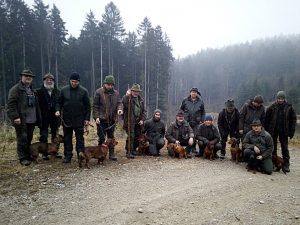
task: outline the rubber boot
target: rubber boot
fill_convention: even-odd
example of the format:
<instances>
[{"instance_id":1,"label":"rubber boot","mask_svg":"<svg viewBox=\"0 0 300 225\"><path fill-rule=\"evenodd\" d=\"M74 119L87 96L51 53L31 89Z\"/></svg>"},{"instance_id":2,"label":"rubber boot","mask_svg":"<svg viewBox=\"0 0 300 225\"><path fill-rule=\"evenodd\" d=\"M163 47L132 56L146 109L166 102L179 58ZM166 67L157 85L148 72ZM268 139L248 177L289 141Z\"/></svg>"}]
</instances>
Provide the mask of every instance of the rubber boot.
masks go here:
<instances>
[{"instance_id":1,"label":"rubber boot","mask_svg":"<svg viewBox=\"0 0 300 225\"><path fill-rule=\"evenodd\" d=\"M116 161L117 161L117 157L116 159L114 152L114 149L109 149L109 160Z\"/></svg>"}]
</instances>

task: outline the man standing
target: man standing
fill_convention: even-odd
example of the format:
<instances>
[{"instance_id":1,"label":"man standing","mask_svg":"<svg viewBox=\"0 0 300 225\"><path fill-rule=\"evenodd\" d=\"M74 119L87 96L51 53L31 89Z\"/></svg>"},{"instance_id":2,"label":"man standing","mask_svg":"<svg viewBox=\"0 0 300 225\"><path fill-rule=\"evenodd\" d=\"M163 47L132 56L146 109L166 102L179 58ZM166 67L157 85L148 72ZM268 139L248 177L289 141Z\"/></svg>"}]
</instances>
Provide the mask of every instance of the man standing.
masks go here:
<instances>
[{"instance_id":1,"label":"man standing","mask_svg":"<svg viewBox=\"0 0 300 225\"><path fill-rule=\"evenodd\" d=\"M73 72L70 77L70 84L62 88L58 102L56 105L56 111L55 115L60 118L60 110L62 114L62 120L64 135L64 163L70 163L73 155L73 147L72 142L73 130L75 133L76 141L76 145L77 157L80 152L84 150L84 136L83 138L84 130L84 126L88 126L90 118L91 110L91 106L89 98L87 89L80 85L80 76L77 72Z\"/></svg>"},{"instance_id":2,"label":"man standing","mask_svg":"<svg viewBox=\"0 0 300 225\"><path fill-rule=\"evenodd\" d=\"M188 157L191 158L191 154L190 156L192 145L193 147L194 139L194 135L193 130L189 124L185 119L183 110L179 110L176 115L176 120L168 127L166 135L166 140L167 138L168 143L172 143L179 144L182 146L186 146L186 148L185 149ZM170 149L168 153L170 156L174 156L175 152L171 151Z\"/></svg>"},{"instance_id":3,"label":"man standing","mask_svg":"<svg viewBox=\"0 0 300 225\"><path fill-rule=\"evenodd\" d=\"M198 157L202 157L204 153L205 148L209 143L214 145L214 154L215 158L218 158L217 153L217 151L221 150L220 137L218 130L213 124L213 120L212 116L208 114L205 118L204 123L198 125L195 130L195 139L198 140L199 149L199 153L195 156Z\"/></svg>"},{"instance_id":4,"label":"man standing","mask_svg":"<svg viewBox=\"0 0 300 225\"><path fill-rule=\"evenodd\" d=\"M149 141L149 151L150 155L157 156L161 155L160 154L160 149L164 146L165 142L164 140L165 132L165 125L161 120L161 110L157 109L155 111L154 109L153 117L150 119L145 121L144 132L146 135Z\"/></svg>"},{"instance_id":5,"label":"man standing","mask_svg":"<svg viewBox=\"0 0 300 225\"><path fill-rule=\"evenodd\" d=\"M272 157L273 145L273 141L271 135L265 131L260 120L254 120L252 124L251 123L252 130L247 133L243 141L244 151L244 158L245 162L248 162L247 169L257 169L269 175L272 174L273 168Z\"/></svg>"},{"instance_id":6,"label":"man standing","mask_svg":"<svg viewBox=\"0 0 300 225\"><path fill-rule=\"evenodd\" d=\"M222 147L221 152L221 159L225 159L226 149L226 143L228 138L228 134L231 137L235 137L237 140L239 135L238 129L239 121L239 111L235 108L234 101L235 100L230 99L228 100L227 100L225 104L225 108L219 113L218 120L218 127L221 138L221 143Z\"/></svg>"},{"instance_id":7,"label":"man standing","mask_svg":"<svg viewBox=\"0 0 300 225\"><path fill-rule=\"evenodd\" d=\"M290 172L290 157L288 147L288 138L292 139L294 135L297 121L297 117L294 109L292 105L286 101L286 96L284 91L279 91L276 97L276 101L272 105L267 108L266 113L265 128L271 135L273 139L274 145L274 149L273 154L277 156L277 142L278 136L281 146L282 156L284 161L283 170L286 172Z\"/></svg>"},{"instance_id":8,"label":"man standing","mask_svg":"<svg viewBox=\"0 0 300 225\"><path fill-rule=\"evenodd\" d=\"M93 103L93 118L95 119L97 126L97 132L99 139L99 145L103 144L105 140L105 137L114 139L114 135L115 127L117 120L117 115L123 114L122 105L119 95L118 91L114 90L114 86L115 82L114 78L111 74L105 77L104 83L102 87L96 90ZM115 161L117 160L114 153L114 145L110 143L109 148L109 159Z\"/></svg>"},{"instance_id":9,"label":"man standing","mask_svg":"<svg viewBox=\"0 0 300 225\"><path fill-rule=\"evenodd\" d=\"M261 95L256 95L253 100L251 98L249 102L248 102L244 104L240 111L239 128L239 132L242 137L241 136L242 140L246 134L251 130L251 128L250 124L256 119L256 120L260 120L263 125L265 118L265 108L263 105L263 99Z\"/></svg>"},{"instance_id":10,"label":"man standing","mask_svg":"<svg viewBox=\"0 0 300 225\"><path fill-rule=\"evenodd\" d=\"M190 91L190 96L189 96L183 100L180 109L184 111L185 116L185 120L189 123L191 127L194 131L195 133L195 127L199 124L203 122L205 118L205 112L204 103L201 97L200 93L196 87L192 87ZM195 142L191 148L192 152L196 152L196 144Z\"/></svg>"},{"instance_id":11,"label":"man standing","mask_svg":"<svg viewBox=\"0 0 300 225\"><path fill-rule=\"evenodd\" d=\"M137 153L136 149L138 146L138 138L142 133L142 127L146 118L146 112L143 99L140 95L141 90L139 84L133 84L131 88L127 93L127 94L123 96L122 101L124 109L124 123L123 128L127 134L126 147L125 145L126 153L126 158L135 158Z\"/></svg>"},{"instance_id":12,"label":"man standing","mask_svg":"<svg viewBox=\"0 0 300 225\"><path fill-rule=\"evenodd\" d=\"M17 152L21 165L27 166L31 164L31 158L29 150L29 146L31 143L33 136L33 132L36 125L40 126L40 112L37 95L34 92L32 88L32 82L35 75L29 70L23 70L21 74L21 80L9 90L8 101L8 111L7 113L9 118L12 122L15 128L17 140Z\"/></svg>"},{"instance_id":13,"label":"man standing","mask_svg":"<svg viewBox=\"0 0 300 225\"><path fill-rule=\"evenodd\" d=\"M56 137L59 125L59 120L60 119L55 116L55 106L57 103L60 92L57 88L54 82L54 76L50 73L48 73L44 75L43 79L43 83L41 87L37 90L37 94L39 101L39 105L41 110L42 120L42 125L40 129L40 142L48 143L48 129L50 125L51 133L51 140L52 140ZM43 159L45 160L49 160L48 155L43 155ZM61 156L57 154L56 157L58 158L62 158Z\"/></svg>"}]
</instances>

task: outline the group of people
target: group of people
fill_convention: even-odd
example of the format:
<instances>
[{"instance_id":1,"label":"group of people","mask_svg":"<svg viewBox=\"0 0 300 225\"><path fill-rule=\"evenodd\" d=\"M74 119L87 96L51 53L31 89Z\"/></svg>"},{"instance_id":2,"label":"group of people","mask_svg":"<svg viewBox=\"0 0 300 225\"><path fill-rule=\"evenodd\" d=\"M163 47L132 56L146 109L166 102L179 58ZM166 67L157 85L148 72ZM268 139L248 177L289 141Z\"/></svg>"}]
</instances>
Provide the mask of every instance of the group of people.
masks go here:
<instances>
[{"instance_id":1,"label":"group of people","mask_svg":"<svg viewBox=\"0 0 300 225\"><path fill-rule=\"evenodd\" d=\"M21 81L10 89L8 100L8 115L15 127L17 139L17 152L21 165L30 165L31 161L29 150L29 146L32 140L35 126L40 127L40 142L48 142L49 126L53 140L57 134L58 128L62 123L64 135L64 163L70 163L73 155L72 137L74 131L76 139L76 147L77 157L84 148L84 130L90 123L91 112L97 126L97 134L99 138L99 145L105 145L105 138L114 138L114 132L119 116L123 116L123 127L127 134L125 150L127 158L136 158L140 135L145 134L149 142L149 155L158 156L165 143L165 139L170 143L175 143L184 146L188 157L192 156L201 157L207 144L214 145L215 157L226 158L226 144L228 137L234 137L242 141L243 154L244 160L248 162L248 166L258 165L265 173L272 174L272 166L271 154L277 155L277 138L280 141L285 171L289 172L290 159L288 147L288 138L293 138L297 119L296 114L291 104L286 101L286 97L283 91L278 92L274 103L266 109L263 105L263 98L259 95L245 103L239 111L236 107L232 99L227 100L218 117L217 126L213 125L213 117L205 112L204 102L198 89L194 87L190 90L190 95L183 100L174 120L166 130L165 123L161 121L161 110L156 109L150 119L146 120L146 111L143 99L140 95L141 89L139 84L134 84L121 99L118 91L114 89L115 80L112 75L106 76L102 86L96 90L92 104L90 103L88 91L80 83L80 75L76 72L71 73L69 84L65 86L59 91L55 84L54 76L50 73L44 74L42 87L33 91L32 84L34 75L29 69L21 72ZM109 159L115 161L117 160L112 143L109 147ZM171 157L177 154L169 149L168 153ZM48 155L43 155L44 160L48 159ZM216 154L220 149L220 156Z\"/></svg>"}]
</instances>

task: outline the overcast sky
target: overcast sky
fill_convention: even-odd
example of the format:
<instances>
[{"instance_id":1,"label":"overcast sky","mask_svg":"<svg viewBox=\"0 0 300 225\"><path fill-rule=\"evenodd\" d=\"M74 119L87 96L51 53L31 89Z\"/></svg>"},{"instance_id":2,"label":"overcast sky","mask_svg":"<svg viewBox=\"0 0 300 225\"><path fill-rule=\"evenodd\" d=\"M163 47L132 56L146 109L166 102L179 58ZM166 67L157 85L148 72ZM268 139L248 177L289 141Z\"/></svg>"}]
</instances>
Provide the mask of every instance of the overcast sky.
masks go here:
<instances>
[{"instance_id":1,"label":"overcast sky","mask_svg":"<svg viewBox=\"0 0 300 225\"><path fill-rule=\"evenodd\" d=\"M114 0L113 2L119 9L127 31L135 31L146 15L150 20L153 26L160 25L165 33L169 36L173 50L174 57L184 57L206 48L217 48L238 43L242 43L256 39L266 38L285 34L300 34L300 0L176 0ZM104 8L111 0L43 0L44 3L50 5L55 4L61 12L61 17L66 23L66 28L73 36L78 37L87 15L91 9L99 20L101 21ZM24 0L31 7L35 0Z\"/></svg>"}]
</instances>

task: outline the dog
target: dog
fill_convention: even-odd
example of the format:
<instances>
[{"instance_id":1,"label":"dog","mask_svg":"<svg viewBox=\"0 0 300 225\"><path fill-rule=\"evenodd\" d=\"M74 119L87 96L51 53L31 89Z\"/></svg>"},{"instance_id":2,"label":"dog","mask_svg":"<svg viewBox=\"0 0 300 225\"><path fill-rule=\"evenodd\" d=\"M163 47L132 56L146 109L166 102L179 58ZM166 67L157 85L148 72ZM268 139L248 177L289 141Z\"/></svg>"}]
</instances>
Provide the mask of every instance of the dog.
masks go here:
<instances>
[{"instance_id":1,"label":"dog","mask_svg":"<svg viewBox=\"0 0 300 225\"><path fill-rule=\"evenodd\" d=\"M138 147L138 155L142 155L149 154L149 142L147 136L144 134L143 134L139 136L138 139L139 144Z\"/></svg>"},{"instance_id":2,"label":"dog","mask_svg":"<svg viewBox=\"0 0 300 225\"><path fill-rule=\"evenodd\" d=\"M285 175L286 173L286 171L285 171L283 166L284 162L283 158L279 156L275 155L272 155L272 160L275 173L276 172L280 172L281 169Z\"/></svg>"},{"instance_id":3,"label":"dog","mask_svg":"<svg viewBox=\"0 0 300 225\"><path fill-rule=\"evenodd\" d=\"M52 141L51 143L47 143L41 142L32 143L29 147L30 154L32 159L35 163L38 163L37 159L38 159L39 154L49 155L53 156L56 155L59 149L59 144L62 143L63 143L64 139L62 135L57 135Z\"/></svg>"},{"instance_id":4,"label":"dog","mask_svg":"<svg viewBox=\"0 0 300 225\"><path fill-rule=\"evenodd\" d=\"M203 159L208 158L212 161L213 159L214 161L214 144L212 143L208 143L204 149Z\"/></svg>"},{"instance_id":5,"label":"dog","mask_svg":"<svg viewBox=\"0 0 300 225\"><path fill-rule=\"evenodd\" d=\"M176 156L177 154L179 159L183 158L187 159L187 154L185 148L179 144L171 143L170 142L167 146L168 151L173 150L174 152L173 158L177 157Z\"/></svg>"},{"instance_id":6,"label":"dog","mask_svg":"<svg viewBox=\"0 0 300 225\"><path fill-rule=\"evenodd\" d=\"M231 144L230 150L231 154L231 161L235 162L237 164L240 162L241 158L241 154L242 152L240 148L239 149L239 145L237 139L233 137L231 137L228 142L230 144Z\"/></svg>"},{"instance_id":7,"label":"dog","mask_svg":"<svg viewBox=\"0 0 300 225\"><path fill-rule=\"evenodd\" d=\"M82 163L85 159L85 166L89 169L90 169L89 162L92 158L94 158L98 159L98 163L97 164L103 163L107 156L108 152L108 146L112 144L112 145L116 146L118 143L115 139L107 139L107 140L104 144L96 146L88 146L84 148L84 151L79 153L79 167L82 168Z\"/></svg>"}]
</instances>

